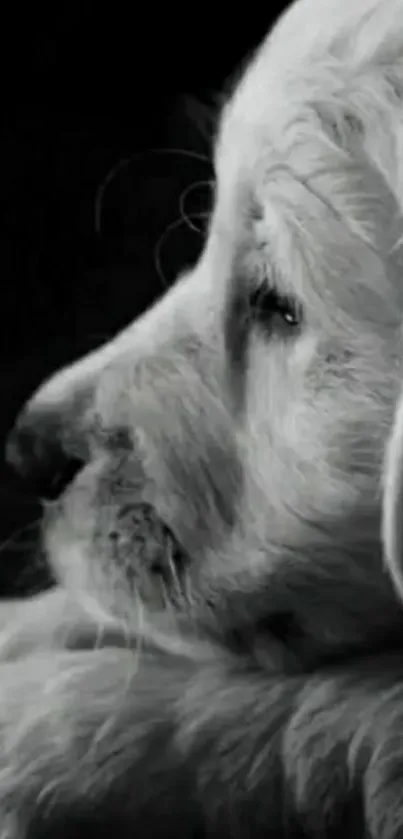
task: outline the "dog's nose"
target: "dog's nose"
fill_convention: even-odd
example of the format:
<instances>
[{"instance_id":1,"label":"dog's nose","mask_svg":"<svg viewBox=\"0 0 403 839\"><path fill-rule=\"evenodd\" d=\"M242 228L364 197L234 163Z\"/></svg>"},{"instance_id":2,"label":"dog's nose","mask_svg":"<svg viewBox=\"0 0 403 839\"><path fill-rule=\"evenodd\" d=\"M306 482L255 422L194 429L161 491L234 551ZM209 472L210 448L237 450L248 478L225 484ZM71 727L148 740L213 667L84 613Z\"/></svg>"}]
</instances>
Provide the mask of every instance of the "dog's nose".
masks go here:
<instances>
[{"instance_id":1,"label":"dog's nose","mask_svg":"<svg viewBox=\"0 0 403 839\"><path fill-rule=\"evenodd\" d=\"M43 498L49 500L57 498L83 465L83 461L70 455L63 446L59 427L51 413L37 410L28 410L20 416L7 438L5 455L8 463L24 480L33 492Z\"/></svg>"}]
</instances>

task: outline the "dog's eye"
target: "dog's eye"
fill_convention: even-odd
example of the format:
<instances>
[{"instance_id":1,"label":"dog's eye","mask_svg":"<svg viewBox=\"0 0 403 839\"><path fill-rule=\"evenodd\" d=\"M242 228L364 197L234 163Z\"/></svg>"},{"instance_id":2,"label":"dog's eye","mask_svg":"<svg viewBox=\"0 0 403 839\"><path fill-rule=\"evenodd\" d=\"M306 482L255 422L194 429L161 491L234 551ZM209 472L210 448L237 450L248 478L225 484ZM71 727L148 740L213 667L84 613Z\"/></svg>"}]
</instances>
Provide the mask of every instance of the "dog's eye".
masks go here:
<instances>
[{"instance_id":1,"label":"dog's eye","mask_svg":"<svg viewBox=\"0 0 403 839\"><path fill-rule=\"evenodd\" d=\"M260 287L252 292L250 299L250 309L253 320L265 329L271 329L275 328L275 322L279 323L287 327L294 328L299 326L301 322L301 311L299 305L288 297L281 295L273 288L264 288Z\"/></svg>"}]
</instances>

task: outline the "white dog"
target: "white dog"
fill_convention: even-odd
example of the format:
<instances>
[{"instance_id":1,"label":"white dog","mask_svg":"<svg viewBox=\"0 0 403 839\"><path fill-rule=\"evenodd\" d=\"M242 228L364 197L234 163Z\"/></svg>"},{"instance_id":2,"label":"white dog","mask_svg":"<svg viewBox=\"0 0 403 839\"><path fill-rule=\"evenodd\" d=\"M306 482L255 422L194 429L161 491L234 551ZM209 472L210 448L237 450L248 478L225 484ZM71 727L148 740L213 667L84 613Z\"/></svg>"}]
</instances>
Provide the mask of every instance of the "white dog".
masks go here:
<instances>
[{"instance_id":1,"label":"white dog","mask_svg":"<svg viewBox=\"0 0 403 839\"><path fill-rule=\"evenodd\" d=\"M97 830L103 835L169 837L365 836L381 839L403 836L403 548L400 515L403 504L403 410L399 405L403 366L403 0L298 0L283 16L251 62L223 112L216 145L216 198L205 248L199 263L153 308L107 346L50 379L28 403L9 445L12 458L23 470L45 470L56 450L81 459L84 465L56 502L47 505L43 540L61 587L26 604L3 607L13 617L3 633L0 679L0 839L64 839Z\"/></svg>"}]
</instances>

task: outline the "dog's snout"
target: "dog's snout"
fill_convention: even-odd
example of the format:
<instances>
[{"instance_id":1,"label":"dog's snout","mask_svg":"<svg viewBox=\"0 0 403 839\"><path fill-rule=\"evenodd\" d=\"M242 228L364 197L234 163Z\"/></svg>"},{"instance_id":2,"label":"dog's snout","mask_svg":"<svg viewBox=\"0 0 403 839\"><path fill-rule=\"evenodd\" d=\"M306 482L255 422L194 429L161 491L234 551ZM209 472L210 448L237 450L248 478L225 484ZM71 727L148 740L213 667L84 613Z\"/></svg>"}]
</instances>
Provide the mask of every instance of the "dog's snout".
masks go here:
<instances>
[{"instance_id":1,"label":"dog's snout","mask_svg":"<svg viewBox=\"0 0 403 839\"><path fill-rule=\"evenodd\" d=\"M46 412L35 410L27 410L18 419L8 436L6 443L6 459L8 463L24 480L33 492L43 498L50 500L58 497L82 466L82 460L69 454L63 445L60 429L53 416Z\"/></svg>"}]
</instances>

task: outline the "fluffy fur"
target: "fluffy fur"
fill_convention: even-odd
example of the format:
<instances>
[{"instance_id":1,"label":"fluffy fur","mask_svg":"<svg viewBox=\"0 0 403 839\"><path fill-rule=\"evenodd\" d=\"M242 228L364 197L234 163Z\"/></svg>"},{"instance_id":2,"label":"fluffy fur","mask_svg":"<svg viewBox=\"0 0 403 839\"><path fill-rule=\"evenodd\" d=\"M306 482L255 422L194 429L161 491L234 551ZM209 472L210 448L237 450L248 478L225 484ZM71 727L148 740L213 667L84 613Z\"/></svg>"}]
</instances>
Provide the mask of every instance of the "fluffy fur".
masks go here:
<instances>
[{"instance_id":1,"label":"fluffy fur","mask_svg":"<svg viewBox=\"0 0 403 839\"><path fill-rule=\"evenodd\" d=\"M154 308L105 347L49 380L31 400L17 426L12 449L28 469L41 469L56 445L86 462L77 476L46 512L43 538L61 588L15 610L3 631L0 700L0 839L84 836L92 829L122 836L349 836L393 839L403 835L403 645L401 500L402 496L403 142L403 0L297 0L262 44L224 108L216 143L216 198L205 249L200 260ZM145 540L140 539L145 509L153 512ZM157 534L163 522L169 537L162 549ZM150 560L150 536L159 543Z\"/></svg>"}]
</instances>

